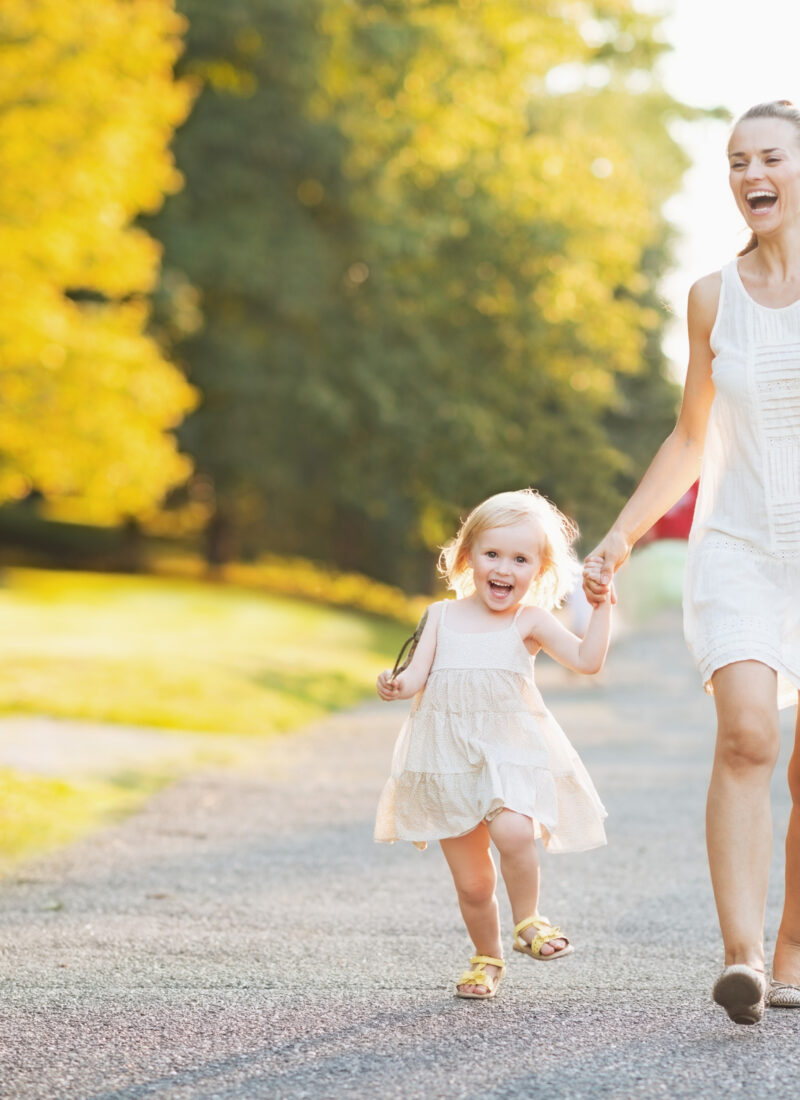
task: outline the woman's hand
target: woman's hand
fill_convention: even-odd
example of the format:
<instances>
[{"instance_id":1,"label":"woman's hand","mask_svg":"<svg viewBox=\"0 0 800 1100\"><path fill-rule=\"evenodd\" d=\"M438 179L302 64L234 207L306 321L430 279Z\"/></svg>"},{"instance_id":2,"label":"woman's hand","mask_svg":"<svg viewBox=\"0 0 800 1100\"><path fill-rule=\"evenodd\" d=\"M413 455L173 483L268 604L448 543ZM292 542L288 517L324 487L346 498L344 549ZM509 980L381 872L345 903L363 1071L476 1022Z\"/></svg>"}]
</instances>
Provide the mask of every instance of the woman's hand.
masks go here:
<instances>
[{"instance_id":1,"label":"woman's hand","mask_svg":"<svg viewBox=\"0 0 800 1100\"><path fill-rule=\"evenodd\" d=\"M399 674L392 680L392 670L388 669L382 672L378 677L376 683L377 692L380 698L384 701L394 701L403 698L403 673Z\"/></svg>"},{"instance_id":2,"label":"woman's hand","mask_svg":"<svg viewBox=\"0 0 800 1100\"><path fill-rule=\"evenodd\" d=\"M594 606L599 606L610 595L612 603L616 602L612 584L613 575L629 556L632 546L624 536L618 532L612 530L593 551L585 558L583 577L583 588L588 602Z\"/></svg>"}]
</instances>

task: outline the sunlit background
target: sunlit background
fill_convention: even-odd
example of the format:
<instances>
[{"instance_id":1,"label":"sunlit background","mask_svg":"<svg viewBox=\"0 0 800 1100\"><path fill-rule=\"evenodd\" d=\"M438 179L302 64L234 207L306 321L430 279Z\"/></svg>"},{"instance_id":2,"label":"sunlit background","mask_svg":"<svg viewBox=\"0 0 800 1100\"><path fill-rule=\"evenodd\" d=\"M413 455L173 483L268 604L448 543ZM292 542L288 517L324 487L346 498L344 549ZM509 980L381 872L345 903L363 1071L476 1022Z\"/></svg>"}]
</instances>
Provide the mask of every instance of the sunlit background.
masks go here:
<instances>
[{"instance_id":1,"label":"sunlit background","mask_svg":"<svg viewBox=\"0 0 800 1100\"><path fill-rule=\"evenodd\" d=\"M743 0L720 4L712 0L637 0L638 6L649 11L666 13L662 32L673 49L661 61L665 84L674 95L689 103L704 107L725 106L733 120L755 103L779 99L800 103L797 44L800 33L800 8L791 0L764 0L755 6ZM685 306L689 287L696 277L717 269L747 242L750 237L727 189L727 163L724 155L730 124L717 120L679 124L675 132L693 160L680 192L666 204L667 214L681 230L681 240L677 249L675 269L664 279L663 287L676 315L676 322L668 334L666 346L677 377L683 378L688 350L685 335Z\"/></svg>"},{"instance_id":2,"label":"sunlit background","mask_svg":"<svg viewBox=\"0 0 800 1100\"><path fill-rule=\"evenodd\" d=\"M685 360L684 305L690 282L731 258L745 238L727 189L724 149L730 119L756 101L797 96L797 6L791 1L619 0L302 0L6 0L0 7L0 513L0 863L71 834L112 809L128 806L171 773L175 755L148 750L152 766L125 764L113 729L185 730L216 741L281 732L364 698L430 595L443 592L434 571L438 549L470 506L494 491L533 483L578 520L586 550L614 515L673 422ZM54 741L86 735L87 721L111 754L92 770L63 774ZM659 600L674 599L681 557L671 552L654 579L639 565L630 575Z\"/></svg>"}]
</instances>

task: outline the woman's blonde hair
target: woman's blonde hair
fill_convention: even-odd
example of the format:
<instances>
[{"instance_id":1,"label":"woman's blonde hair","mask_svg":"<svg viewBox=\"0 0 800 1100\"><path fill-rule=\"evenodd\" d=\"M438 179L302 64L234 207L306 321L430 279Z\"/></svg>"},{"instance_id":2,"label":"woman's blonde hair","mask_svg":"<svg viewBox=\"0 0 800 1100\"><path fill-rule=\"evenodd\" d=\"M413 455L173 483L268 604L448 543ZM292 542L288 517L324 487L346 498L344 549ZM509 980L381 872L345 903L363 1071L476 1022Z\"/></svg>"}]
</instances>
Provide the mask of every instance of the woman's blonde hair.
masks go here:
<instances>
[{"instance_id":1,"label":"woman's blonde hair","mask_svg":"<svg viewBox=\"0 0 800 1100\"><path fill-rule=\"evenodd\" d=\"M550 609L559 606L575 584L580 568L572 545L578 536L578 527L535 489L526 489L498 493L476 506L463 522L456 537L442 548L438 567L451 589L461 598L472 594L474 590L470 553L477 537L490 528L512 526L531 519L541 527L544 540L541 569L522 601Z\"/></svg>"}]
</instances>

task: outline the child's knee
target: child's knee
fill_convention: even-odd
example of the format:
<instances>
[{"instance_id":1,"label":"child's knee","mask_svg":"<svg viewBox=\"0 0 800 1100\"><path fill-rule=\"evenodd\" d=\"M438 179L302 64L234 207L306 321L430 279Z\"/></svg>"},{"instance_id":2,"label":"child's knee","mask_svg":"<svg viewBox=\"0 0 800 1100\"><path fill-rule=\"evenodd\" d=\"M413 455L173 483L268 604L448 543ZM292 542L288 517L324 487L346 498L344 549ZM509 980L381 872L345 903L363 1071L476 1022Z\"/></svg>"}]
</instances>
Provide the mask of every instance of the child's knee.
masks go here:
<instances>
[{"instance_id":1,"label":"child's knee","mask_svg":"<svg viewBox=\"0 0 800 1100\"><path fill-rule=\"evenodd\" d=\"M531 847L535 848L534 826L532 820L526 816L509 810L503 810L492 821L490 827L491 838L502 856L512 856L518 853L530 851Z\"/></svg>"},{"instance_id":2,"label":"child's knee","mask_svg":"<svg viewBox=\"0 0 800 1100\"><path fill-rule=\"evenodd\" d=\"M460 901L470 906L477 907L488 904L493 899L496 886L496 875L482 872L465 876L461 880L456 879L455 883L458 895Z\"/></svg>"}]
</instances>

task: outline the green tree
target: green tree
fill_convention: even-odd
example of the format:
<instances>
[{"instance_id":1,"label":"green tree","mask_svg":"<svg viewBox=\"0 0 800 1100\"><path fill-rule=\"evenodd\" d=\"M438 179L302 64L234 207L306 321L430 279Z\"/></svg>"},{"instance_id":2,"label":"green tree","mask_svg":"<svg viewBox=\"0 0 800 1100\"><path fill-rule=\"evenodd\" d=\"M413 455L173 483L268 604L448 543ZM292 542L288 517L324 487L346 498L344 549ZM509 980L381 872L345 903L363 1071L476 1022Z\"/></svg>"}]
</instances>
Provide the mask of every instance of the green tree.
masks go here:
<instances>
[{"instance_id":1,"label":"green tree","mask_svg":"<svg viewBox=\"0 0 800 1100\"><path fill-rule=\"evenodd\" d=\"M323 359L342 320L337 314L342 268L347 252L340 240L352 231L340 169L343 141L336 124L314 120L307 109L308 96L316 81L324 43L315 26L323 1L258 0L220 5L213 0L184 0L181 6L189 21L185 55L178 70L203 86L193 112L177 136L175 149L188 184L150 224L166 246L159 315L162 335L177 346L204 398L181 432L184 444L197 459L198 474L189 488L190 498L209 505L209 556L218 560L274 522L286 530L287 518L275 504L276 490L305 494L311 514L308 528L321 525L305 471L326 464L326 442L313 425L313 406L296 411L306 400L305 368L309 358ZM325 210L320 210L319 193L326 195Z\"/></svg>"},{"instance_id":2,"label":"green tree","mask_svg":"<svg viewBox=\"0 0 800 1100\"><path fill-rule=\"evenodd\" d=\"M216 494L216 533L232 524L269 549L302 552L415 586L429 580L432 549L448 534L460 511L494 490L534 483L590 527L599 527L639 471L624 452L626 411L646 402L665 420L675 394L660 372L656 283L668 259L661 203L678 185L686 162L666 129L670 119L685 112L648 75L659 52L654 20L634 11L628 0L531 5L523 0L388 0L383 3L265 0L220 6L208 0L182 0L190 25L184 69L204 85L194 114L178 135L176 150L188 187L156 219L174 287L186 278L199 292L204 324L179 346L205 401L186 424L185 438L198 463L200 492Z\"/></svg>"},{"instance_id":3,"label":"green tree","mask_svg":"<svg viewBox=\"0 0 800 1100\"><path fill-rule=\"evenodd\" d=\"M147 334L148 296L157 280L160 246L134 223L141 211L153 211L182 182L167 147L174 127L188 112L191 91L172 77L183 23L170 0L71 0L7 0L0 9L0 235L4 267L0 279L0 502L22 498L35 490L62 513L105 521L151 513L166 490L187 477L191 467L170 433L195 400L190 386Z\"/></svg>"}]
</instances>

